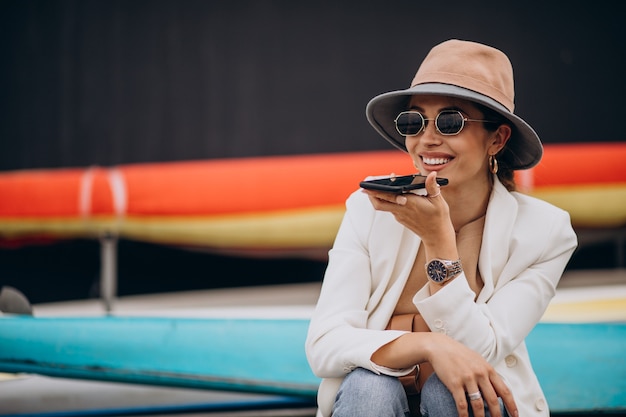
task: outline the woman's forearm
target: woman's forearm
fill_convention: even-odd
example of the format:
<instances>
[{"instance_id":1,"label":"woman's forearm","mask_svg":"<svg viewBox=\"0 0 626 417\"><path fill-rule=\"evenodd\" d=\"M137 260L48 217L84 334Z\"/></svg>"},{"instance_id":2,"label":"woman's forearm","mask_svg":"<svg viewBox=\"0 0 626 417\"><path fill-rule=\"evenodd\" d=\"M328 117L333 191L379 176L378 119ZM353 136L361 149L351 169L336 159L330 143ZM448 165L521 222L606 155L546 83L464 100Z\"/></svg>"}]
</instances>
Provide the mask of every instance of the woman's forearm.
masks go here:
<instances>
[{"instance_id":1,"label":"woman's forearm","mask_svg":"<svg viewBox=\"0 0 626 417\"><path fill-rule=\"evenodd\" d=\"M433 343L429 340L433 334L428 332L409 332L390 342L380 348L372 355L371 360L378 365L394 369L399 369L408 368L420 363L428 360L428 346Z\"/></svg>"}]
</instances>

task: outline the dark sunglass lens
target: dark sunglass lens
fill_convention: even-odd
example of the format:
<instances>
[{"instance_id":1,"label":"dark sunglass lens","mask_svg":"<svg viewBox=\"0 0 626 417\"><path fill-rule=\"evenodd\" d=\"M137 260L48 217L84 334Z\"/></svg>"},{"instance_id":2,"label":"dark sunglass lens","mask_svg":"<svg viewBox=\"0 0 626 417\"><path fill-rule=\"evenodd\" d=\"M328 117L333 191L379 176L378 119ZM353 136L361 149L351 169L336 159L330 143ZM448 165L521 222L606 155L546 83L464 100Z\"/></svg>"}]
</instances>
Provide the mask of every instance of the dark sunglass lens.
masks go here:
<instances>
[{"instance_id":1,"label":"dark sunglass lens","mask_svg":"<svg viewBox=\"0 0 626 417\"><path fill-rule=\"evenodd\" d=\"M452 112L443 112L439 114L436 121L437 127L440 132L445 135L453 135L459 133L463 127L464 122L463 117L459 112L454 111Z\"/></svg>"},{"instance_id":2,"label":"dark sunglass lens","mask_svg":"<svg viewBox=\"0 0 626 417\"><path fill-rule=\"evenodd\" d=\"M399 115L396 120L396 125L399 132L403 135L409 135L409 136L418 134L421 130L423 126L423 119L420 113L414 112L404 112Z\"/></svg>"}]
</instances>

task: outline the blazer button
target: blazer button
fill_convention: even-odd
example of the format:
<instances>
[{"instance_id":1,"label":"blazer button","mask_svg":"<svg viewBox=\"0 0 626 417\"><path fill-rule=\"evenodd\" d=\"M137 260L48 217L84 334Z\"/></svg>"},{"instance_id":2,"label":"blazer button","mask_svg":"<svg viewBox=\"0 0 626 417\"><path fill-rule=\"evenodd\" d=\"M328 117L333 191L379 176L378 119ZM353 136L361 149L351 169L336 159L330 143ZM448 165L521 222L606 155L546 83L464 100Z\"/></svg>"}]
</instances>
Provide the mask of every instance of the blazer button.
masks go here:
<instances>
[{"instance_id":1,"label":"blazer button","mask_svg":"<svg viewBox=\"0 0 626 417\"><path fill-rule=\"evenodd\" d=\"M509 367L513 367L517 365L517 360L515 356L514 355L510 355L505 358L505 362L508 368Z\"/></svg>"},{"instance_id":2,"label":"blazer button","mask_svg":"<svg viewBox=\"0 0 626 417\"><path fill-rule=\"evenodd\" d=\"M542 411L546 409L547 405L545 400L542 398L541 398L537 400L536 399L535 406L538 411Z\"/></svg>"},{"instance_id":3,"label":"blazer button","mask_svg":"<svg viewBox=\"0 0 626 417\"><path fill-rule=\"evenodd\" d=\"M350 372L356 368L356 366L349 362L345 362L344 364L343 371L347 373L349 373Z\"/></svg>"}]
</instances>

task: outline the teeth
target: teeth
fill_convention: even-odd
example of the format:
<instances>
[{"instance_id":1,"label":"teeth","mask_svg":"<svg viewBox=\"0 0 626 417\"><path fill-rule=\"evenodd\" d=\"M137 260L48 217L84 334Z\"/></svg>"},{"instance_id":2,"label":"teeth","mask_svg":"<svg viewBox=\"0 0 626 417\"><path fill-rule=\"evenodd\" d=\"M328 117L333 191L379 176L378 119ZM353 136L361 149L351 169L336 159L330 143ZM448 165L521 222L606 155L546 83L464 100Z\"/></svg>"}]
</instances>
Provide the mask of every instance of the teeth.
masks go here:
<instances>
[{"instance_id":1,"label":"teeth","mask_svg":"<svg viewBox=\"0 0 626 417\"><path fill-rule=\"evenodd\" d=\"M432 165L438 165L447 163L450 160L447 158L428 158L424 157L423 160L425 164Z\"/></svg>"}]
</instances>

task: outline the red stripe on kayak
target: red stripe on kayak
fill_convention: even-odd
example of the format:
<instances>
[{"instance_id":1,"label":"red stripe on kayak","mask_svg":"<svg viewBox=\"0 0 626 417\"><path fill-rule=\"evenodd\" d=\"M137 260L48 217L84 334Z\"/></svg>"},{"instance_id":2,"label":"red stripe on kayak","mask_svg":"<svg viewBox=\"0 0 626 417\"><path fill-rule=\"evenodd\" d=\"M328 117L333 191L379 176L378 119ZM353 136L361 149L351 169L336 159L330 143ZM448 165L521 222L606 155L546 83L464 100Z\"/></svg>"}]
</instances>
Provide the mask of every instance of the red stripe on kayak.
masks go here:
<instances>
[{"instance_id":1,"label":"red stripe on kayak","mask_svg":"<svg viewBox=\"0 0 626 417\"><path fill-rule=\"evenodd\" d=\"M534 187L598 183L605 184L626 182L626 142L614 143L589 143L567 144L554 144L545 146L544 158L533 170Z\"/></svg>"},{"instance_id":2,"label":"red stripe on kayak","mask_svg":"<svg viewBox=\"0 0 626 417\"><path fill-rule=\"evenodd\" d=\"M405 153L396 150L384 151L211 160L127 165L118 167L119 176L114 199L111 183L111 169L101 168L15 171L0 174L0 217L73 217L115 214L114 200L122 215L206 215L284 210L342 204L350 193L358 188L359 181L370 175L407 174L415 171L410 159ZM579 143L546 145L543 161L532 170L518 172L517 177L521 190L531 190L548 186L626 183L626 143Z\"/></svg>"},{"instance_id":3,"label":"red stripe on kayak","mask_svg":"<svg viewBox=\"0 0 626 417\"><path fill-rule=\"evenodd\" d=\"M402 174L416 171L407 155L397 151L340 154L308 155L190 162L150 164L122 167L121 171L126 181L128 192L128 214L154 215L165 214L206 214L256 212L342 204L351 192L358 189L358 183L368 175L382 175L394 172Z\"/></svg>"}]
</instances>

